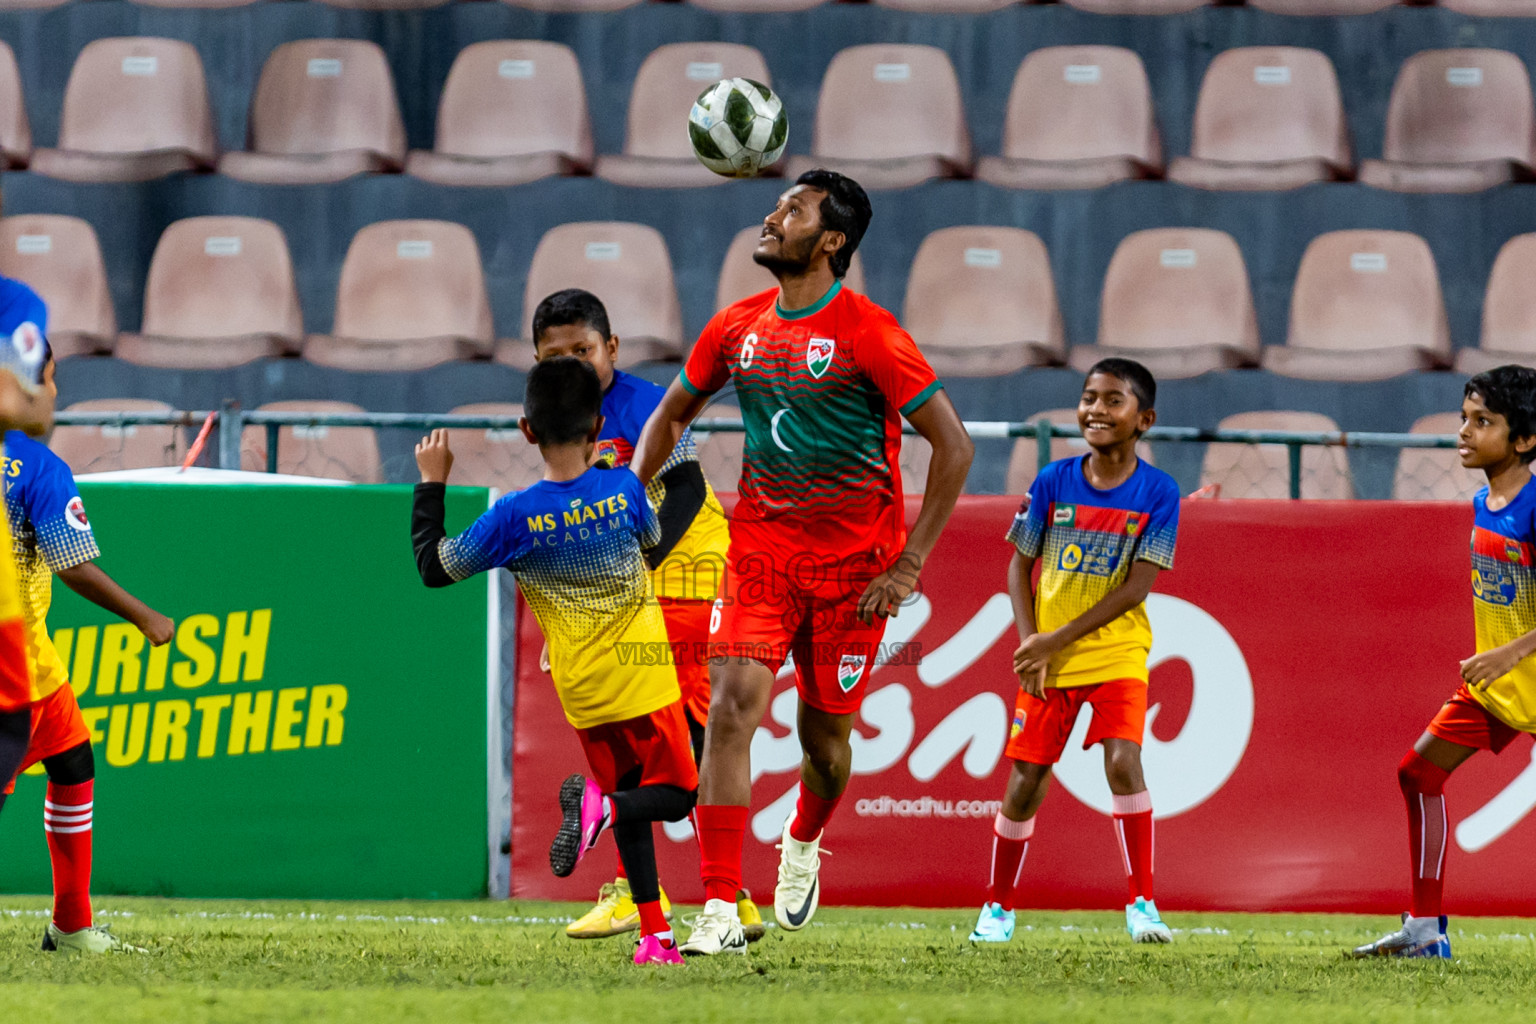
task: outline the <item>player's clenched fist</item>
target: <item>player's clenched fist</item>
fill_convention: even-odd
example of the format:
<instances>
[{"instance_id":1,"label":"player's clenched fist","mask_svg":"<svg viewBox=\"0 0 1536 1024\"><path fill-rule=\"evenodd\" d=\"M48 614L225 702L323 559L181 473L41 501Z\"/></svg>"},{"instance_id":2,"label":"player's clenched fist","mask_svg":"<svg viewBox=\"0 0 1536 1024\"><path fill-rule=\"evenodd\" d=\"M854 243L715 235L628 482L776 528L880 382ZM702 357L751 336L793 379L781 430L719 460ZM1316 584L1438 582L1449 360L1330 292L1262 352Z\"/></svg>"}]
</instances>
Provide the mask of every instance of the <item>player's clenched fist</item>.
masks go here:
<instances>
[{"instance_id":1,"label":"player's clenched fist","mask_svg":"<svg viewBox=\"0 0 1536 1024\"><path fill-rule=\"evenodd\" d=\"M453 462L453 455L449 446L448 430L441 428L434 430L415 446L415 456L423 483L447 483Z\"/></svg>"},{"instance_id":2,"label":"player's clenched fist","mask_svg":"<svg viewBox=\"0 0 1536 1024\"><path fill-rule=\"evenodd\" d=\"M156 647L166 645L174 636L175 628L173 619L157 612L151 612L144 622L139 624L140 630L149 641L151 645Z\"/></svg>"}]
</instances>

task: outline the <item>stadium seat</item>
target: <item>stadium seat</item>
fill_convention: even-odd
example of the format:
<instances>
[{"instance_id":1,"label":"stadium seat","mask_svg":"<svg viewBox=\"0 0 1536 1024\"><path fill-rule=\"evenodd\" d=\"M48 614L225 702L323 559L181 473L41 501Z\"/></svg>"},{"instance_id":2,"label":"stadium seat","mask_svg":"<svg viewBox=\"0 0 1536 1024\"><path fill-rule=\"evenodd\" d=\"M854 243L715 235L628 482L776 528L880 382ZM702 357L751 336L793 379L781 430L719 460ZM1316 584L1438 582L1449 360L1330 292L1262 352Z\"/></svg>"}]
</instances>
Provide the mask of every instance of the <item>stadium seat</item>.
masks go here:
<instances>
[{"instance_id":1,"label":"stadium seat","mask_svg":"<svg viewBox=\"0 0 1536 1024\"><path fill-rule=\"evenodd\" d=\"M1034 234L1019 228L966 226L937 230L923 239L912 263L901 321L917 342L940 377L1004 375L1028 366L1060 363L1065 355L1063 329L1050 265L1043 242Z\"/></svg>"},{"instance_id":2,"label":"stadium seat","mask_svg":"<svg viewBox=\"0 0 1536 1024\"><path fill-rule=\"evenodd\" d=\"M848 47L837 53L826 71L820 90L810 157L791 157L785 174L791 179L813 167L825 167L851 175L867 189L909 188L932 178L968 176L971 165L971 146L958 79L946 51L933 46L878 44Z\"/></svg>"},{"instance_id":3,"label":"stadium seat","mask_svg":"<svg viewBox=\"0 0 1536 1024\"><path fill-rule=\"evenodd\" d=\"M375 483L381 481L382 469L376 432L370 427L282 426L278 432L277 472L283 474L345 480L357 483ZM267 427L259 425L244 427L241 448L241 468L248 471L265 471L267 467ZM316 413L360 413L366 410L346 402L313 400L274 402L259 406L260 411Z\"/></svg>"},{"instance_id":4,"label":"stadium seat","mask_svg":"<svg viewBox=\"0 0 1536 1024\"><path fill-rule=\"evenodd\" d=\"M139 425L113 426L57 426L49 441L49 448L62 459L76 475L126 470L178 466L186 454L186 435L181 427L166 425ZM171 412L172 406L163 402L129 398L108 398L71 403L66 412Z\"/></svg>"},{"instance_id":5,"label":"stadium seat","mask_svg":"<svg viewBox=\"0 0 1536 1024\"><path fill-rule=\"evenodd\" d=\"M367 10L415 10L439 7L449 2L449 0L320 0L318 1L332 7Z\"/></svg>"},{"instance_id":6,"label":"stadium seat","mask_svg":"<svg viewBox=\"0 0 1536 1024\"><path fill-rule=\"evenodd\" d=\"M241 365L258 358L297 354L303 342L303 324L287 242L280 228L269 221L245 217L197 217L176 221L162 234L150 264L145 291L141 333L120 336L115 354L136 364L191 369L214 369Z\"/></svg>"},{"instance_id":7,"label":"stadium seat","mask_svg":"<svg viewBox=\"0 0 1536 1024\"><path fill-rule=\"evenodd\" d=\"M284 43L273 50L264 64L251 105L249 124L249 151L228 153L219 163L220 174L257 184L311 184L336 182L363 173L400 171L405 157L406 139L392 76L383 50L375 42L345 39L307 39Z\"/></svg>"},{"instance_id":8,"label":"stadium seat","mask_svg":"<svg viewBox=\"0 0 1536 1024\"><path fill-rule=\"evenodd\" d=\"M1210 6L1216 0L1064 0L1068 5L1078 9L1098 14L1121 15L1163 15L1183 13L1205 6Z\"/></svg>"},{"instance_id":9,"label":"stadium seat","mask_svg":"<svg viewBox=\"0 0 1536 1024\"><path fill-rule=\"evenodd\" d=\"M691 6L722 13L769 13L807 10L827 2L827 0L689 0Z\"/></svg>"},{"instance_id":10,"label":"stadium seat","mask_svg":"<svg viewBox=\"0 0 1536 1024\"><path fill-rule=\"evenodd\" d=\"M1436 501L1469 501L1488 481L1483 473L1463 468L1456 449L1403 448L1400 452L1394 480L1392 498L1399 500ZM1420 418L1411 427L1410 432L1416 434L1455 435L1461 429L1460 411L1431 414Z\"/></svg>"},{"instance_id":11,"label":"stadium seat","mask_svg":"<svg viewBox=\"0 0 1536 1024\"><path fill-rule=\"evenodd\" d=\"M1001 10L1022 0L873 0L876 6L918 13L951 14L978 14Z\"/></svg>"},{"instance_id":12,"label":"stadium seat","mask_svg":"<svg viewBox=\"0 0 1536 1024\"><path fill-rule=\"evenodd\" d=\"M32 147L31 129L26 110L19 70L14 53L8 44L0 41L0 168L13 169L25 167L31 155Z\"/></svg>"},{"instance_id":13,"label":"stadium seat","mask_svg":"<svg viewBox=\"0 0 1536 1024\"><path fill-rule=\"evenodd\" d=\"M454 456L454 484L495 488L504 493L524 489L539 481L543 473L543 463L538 449L528 443L516 426L505 429L476 430L456 429L451 431ZM449 411L452 415L521 417L524 409L519 403L477 403L459 406Z\"/></svg>"},{"instance_id":14,"label":"stadium seat","mask_svg":"<svg viewBox=\"0 0 1536 1024\"><path fill-rule=\"evenodd\" d=\"M1038 471L1038 440L1033 437L1022 437L1015 440L1005 475L1004 494L1021 495L1026 493ZM1052 462L1085 454L1089 451L1086 442L1077 437L1056 437L1050 441L1050 458ZM1027 422L1036 423L1043 418L1054 425L1078 427L1077 409L1071 408L1041 411L1025 418ZM1155 464L1150 443L1142 442L1136 445L1137 457L1149 464Z\"/></svg>"},{"instance_id":15,"label":"stadium seat","mask_svg":"<svg viewBox=\"0 0 1536 1024\"><path fill-rule=\"evenodd\" d=\"M48 339L57 358L112 352L117 332L116 318L99 242L92 226L79 218L55 215L19 215L0 219L0 274L27 282L47 304L49 313Z\"/></svg>"},{"instance_id":16,"label":"stadium seat","mask_svg":"<svg viewBox=\"0 0 1536 1024\"><path fill-rule=\"evenodd\" d=\"M1483 303L1481 336L1478 348L1464 348L1456 353L1455 368L1458 373L1470 375L1509 363L1536 365L1536 292L1530 285L1536 277L1536 232L1512 237L1500 249L1490 273Z\"/></svg>"},{"instance_id":17,"label":"stadium seat","mask_svg":"<svg viewBox=\"0 0 1536 1024\"><path fill-rule=\"evenodd\" d=\"M1437 5L1462 14L1474 17L1531 17L1534 11L1529 0L1437 0Z\"/></svg>"},{"instance_id":18,"label":"stadium seat","mask_svg":"<svg viewBox=\"0 0 1536 1024\"><path fill-rule=\"evenodd\" d=\"M1356 381L1384 379L1404 373L1449 365L1451 357L1449 330L1434 258L1423 238L1407 232L1352 230L1326 233L1312 240L1302 257L1291 299L1289 329L1286 344L1266 346L1260 363L1264 368L1286 376L1313 379Z\"/></svg>"},{"instance_id":19,"label":"stadium seat","mask_svg":"<svg viewBox=\"0 0 1536 1024\"><path fill-rule=\"evenodd\" d=\"M982 158L977 167L977 177L999 187L1022 189L1098 188L1120 180L1158 176L1162 166L1161 146L1146 71L1139 56L1126 48L1107 46L1061 46L1035 50L1024 59L1014 78L1005 115L1001 156Z\"/></svg>"},{"instance_id":20,"label":"stadium seat","mask_svg":"<svg viewBox=\"0 0 1536 1024\"><path fill-rule=\"evenodd\" d=\"M1527 67L1516 54L1493 49L1449 49L1424 51L1406 60L1398 74L1389 103L1382 159L1362 162L1359 180L1374 187L1407 192L1476 192L1507 181L1532 179L1536 117Z\"/></svg>"},{"instance_id":21,"label":"stadium seat","mask_svg":"<svg viewBox=\"0 0 1536 1024\"><path fill-rule=\"evenodd\" d=\"M510 6L544 12L588 14L610 12L624 9L644 2L644 0L501 0Z\"/></svg>"},{"instance_id":22,"label":"stadium seat","mask_svg":"<svg viewBox=\"0 0 1536 1024\"><path fill-rule=\"evenodd\" d=\"M227 8L243 6L258 2L258 0L130 0L139 5L165 8L188 9L206 9Z\"/></svg>"},{"instance_id":23,"label":"stadium seat","mask_svg":"<svg viewBox=\"0 0 1536 1024\"><path fill-rule=\"evenodd\" d=\"M509 339L498 344L497 360L515 366L531 358L531 322L538 303L553 292L568 288L583 288L598 296L609 309L611 328L621 339L619 366L630 366L642 361L679 358L682 344L682 319L669 253L660 233L649 226L623 222L580 222L558 226L545 233L535 250L524 293L522 341Z\"/></svg>"},{"instance_id":24,"label":"stadium seat","mask_svg":"<svg viewBox=\"0 0 1536 1024\"><path fill-rule=\"evenodd\" d=\"M1295 188L1315 181L1344 180L1352 175L1349 135L1337 77L1330 59L1320 51L1290 47L1243 47L1219 53L1206 70L1195 111L1191 155L1171 161L1167 178L1190 186L1226 190L1275 190Z\"/></svg>"},{"instance_id":25,"label":"stadium seat","mask_svg":"<svg viewBox=\"0 0 1536 1024\"><path fill-rule=\"evenodd\" d=\"M71 2L71 0L0 0L0 11L18 11L51 9Z\"/></svg>"},{"instance_id":26,"label":"stadium seat","mask_svg":"<svg viewBox=\"0 0 1536 1024\"><path fill-rule=\"evenodd\" d=\"M354 235L341 269L332 334L311 336L305 344L304 357L314 363L355 370L416 370L453 360L490 356L494 336L492 320L478 247L472 233L461 224L434 220L394 220L367 225Z\"/></svg>"},{"instance_id":27,"label":"stadium seat","mask_svg":"<svg viewBox=\"0 0 1536 1024\"><path fill-rule=\"evenodd\" d=\"M639 69L630 95L624 151L621 155L602 155L596 160L595 175L618 184L633 187L694 187L725 183L731 180L708 170L694 155L686 128L690 107L704 89L723 78L741 77L771 85L768 68L760 51L740 43L703 43L665 44L649 54Z\"/></svg>"},{"instance_id":28,"label":"stadium seat","mask_svg":"<svg viewBox=\"0 0 1536 1024\"><path fill-rule=\"evenodd\" d=\"M564 44L536 41L485 41L468 46L458 54L445 82L438 110L434 150L410 152L405 165L406 174L442 185L508 187L550 176L582 173L591 167L593 144L584 85L575 53Z\"/></svg>"},{"instance_id":29,"label":"stadium seat","mask_svg":"<svg viewBox=\"0 0 1536 1024\"><path fill-rule=\"evenodd\" d=\"M741 431L722 431L711 433L696 430L694 434L697 445L699 461L706 480L715 491L735 493L738 489L744 454L745 434ZM741 420L739 408L720 405L707 407L701 415L704 419Z\"/></svg>"},{"instance_id":30,"label":"stadium seat","mask_svg":"<svg viewBox=\"0 0 1536 1024\"><path fill-rule=\"evenodd\" d=\"M66 86L56 148L36 149L29 168L37 174L78 182L144 181L183 171L210 170L218 160L216 135L200 57L192 44L170 39L136 37L98 39L86 45L75 61Z\"/></svg>"},{"instance_id":31,"label":"stadium seat","mask_svg":"<svg viewBox=\"0 0 1536 1024\"><path fill-rule=\"evenodd\" d=\"M1247 5L1276 14L1299 16L1340 16L1372 13L1398 4L1399 0L1247 0Z\"/></svg>"},{"instance_id":32,"label":"stadium seat","mask_svg":"<svg viewBox=\"0 0 1536 1024\"><path fill-rule=\"evenodd\" d=\"M1208 445L1202 465L1200 483L1202 487L1219 484L1221 498L1259 498L1284 499L1289 497L1289 448L1282 444L1213 443ZM1348 500L1355 496L1345 451L1342 447L1305 446L1302 450L1300 496L1304 499ZM1326 416L1310 412L1266 411L1237 414L1223 419L1217 429L1232 430L1269 430L1303 432L1338 432L1338 425Z\"/></svg>"},{"instance_id":33,"label":"stadium seat","mask_svg":"<svg viewBox=\"0 0 1536 1024\"><path fill-rule=\"evenodd\" d=\"M1159 377L1185 378L1216 370L1255 365L1260 357L1260 336L1244 258L1235 240L1223 231L1198 228L1171 228L1139 231L1122 240L1111 258L1101 294L1098 345L1074 347L1069 363L1082 372L1103 357L1118 356L1137 359Z\"/></svg>"},{"instance_id":34,"label":"stadium seat","mask_svg":"<svg viewBox=\"0 0 1536 1024\"><path fill-rule=\"evenodd\" d=\"M899 460L899 466L903 494L913 494L922 495L925 491L927 478L932 456L932 447L926 439L916 435L904 434L902 438Z\"/></svg>"},{"instance_id":35,"label":"stadium seat","mask_svg":"<svg viewBox=\"0 0 1536 1024\"><path fill-rule=\"evenodd\" d=\"M755 263L752 257L761 235L761 224L741 230L734 236L721 267L717 285L715 310L720 309L742 299L778 285L771 272ZM849 268L844 278L845 288L861 294L865 293L865 281L861 255L857 250L851 259Z\"/></svg>"}]
</instances>

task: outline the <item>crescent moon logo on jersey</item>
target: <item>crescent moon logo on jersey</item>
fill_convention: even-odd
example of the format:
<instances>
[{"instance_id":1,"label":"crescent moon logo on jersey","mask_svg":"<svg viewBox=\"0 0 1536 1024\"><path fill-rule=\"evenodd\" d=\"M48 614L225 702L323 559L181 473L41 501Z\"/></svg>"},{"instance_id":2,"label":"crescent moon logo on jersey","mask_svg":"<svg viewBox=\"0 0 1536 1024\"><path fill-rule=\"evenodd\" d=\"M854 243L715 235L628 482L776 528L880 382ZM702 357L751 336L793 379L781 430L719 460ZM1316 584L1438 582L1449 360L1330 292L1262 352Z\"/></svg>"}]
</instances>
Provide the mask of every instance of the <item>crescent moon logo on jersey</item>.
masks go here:
<instances>
[{"instance_id":1,"label":"crescent moon logo on jersey","mask_svg":"<svg viewBox=\"0 0 1536 1024\"><path fill-rule=\"evenodd\" d=\"M71 498L66 506L66 521L75 529L84 532L90 530L90 524L81 498L77 495Z\"/></svg>"},{"instance_id":2,"label":"crescent moon logo on jersey","mask_svg":"<svg viewBox=\"0 0 1536 1024\"><path fill-rule=\"evenodd\" d=\"M821 378L831 366L835 354L836 342L832 339L811 337L809 341L806 356L808 369L814 378Z\"/></svg>"},{"instance_id":3,"label":"crescent moon logo on jersey","mask_svg":"<svg viewBox=\"0 0 1536 1024\"><path fill-rule=\"evenodd\" d=\"M770 422L770 434L775 444L782 450L792 454L794 450L785 444L778 434L778 428L780 419L788 413L789 409L781 409L774 414Z\"/></svg>"}]
</instances>

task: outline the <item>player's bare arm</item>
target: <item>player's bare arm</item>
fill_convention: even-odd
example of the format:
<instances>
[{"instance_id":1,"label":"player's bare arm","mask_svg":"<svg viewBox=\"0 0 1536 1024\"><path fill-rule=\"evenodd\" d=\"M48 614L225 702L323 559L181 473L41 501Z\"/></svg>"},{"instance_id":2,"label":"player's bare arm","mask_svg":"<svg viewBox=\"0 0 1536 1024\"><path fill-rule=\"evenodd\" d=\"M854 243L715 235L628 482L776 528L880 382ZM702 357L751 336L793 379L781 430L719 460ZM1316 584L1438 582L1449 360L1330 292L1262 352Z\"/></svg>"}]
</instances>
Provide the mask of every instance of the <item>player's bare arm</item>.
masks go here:
<instances>
[{"instance_id":1,"label":"player's bare arm","mask_svg":"<svg viewBox=\"0 0 1536 1024\"><path fill-rule=\"evenodd\" d=\"M681 438L683 432L702 411L708 399L707 395L695 395L682 386L680 379L675 379L669 386L662 400L646 422L632 458L630 467L643 484L648 485L668 459Z\"/></svg>"},{"instance_id":2,"label":"player's bare arm","mask_svg":"<svg viewBox=\"0 0 1536 1024\"><path fill-rule=\"evenodd\" d=\"M1028 637L1015 655L1014 670L1021 673L1041 671L1047 667L1051 658L1072 643L1110 623L1145 601L1161 569L1153 563L1138 559L1130 569L1124 582L1111 591L1085 612L1057 629Z\"/></svg>"},{"instance_id":3,"label":"player's bare arm","mask_svg":"<svg viewBox=\"0 0 1536 1024\"><path fill-rule=\"evenodd\" d=\"M960 418L946 394L940 391L908 416L909 422L930 445L933 453L926 482L923 503L904 550L891 567L871 581L857 606L860 619L868 624L877 616L883 618L894 616L916 587L923 566L938 540L963 489L974 455L974 445Z\"/></svg>"},{"instance_id":4,"label":"player's bare arm","mask_svg":"<svg viewBox=\"0 0 1536 1024\"><path fill-rule=\"evenodd\" d=\"M449 478L454 458L450 448L448 430L439 428L432 431L415 446L415 457L421 476L421 482L446 484Z\"/></svg>"},{"instance_id":5,"label":"player's bare arm","mask_svg":"<svg viewBox=\"0 0 1536 1024\"><path fill-rule=\"evenodd\" d=\"M1024 650L1023 644L1037 633L1038 628L1035 616L1033 572L1037 559L1025 555L1015 550L1008 567L1008 589L1021 646L1014 652L1016 662ZM1045 670L1018 673L1019 681L1025 691L1038 698L1044 695Z\"/></svg>"},{"instance_id":6,"label":"player's bare arm","mask_svg":"<svg viewBox=\"0 0 1536 1024\"><path fill-rule=\"evenodd\" d=\"M153 646L163 646L174 637L175 625L172 619L153 609L127 591L91 560L55 573L75 593L137 627Z\"/></svg>"},{"instance_id":7,"label":"player's bare arm","mask_svg":"<svg viewBox=\"0 0 1536 1024\"><path fill-rule=\"evenodd\" d=\"M35 392L28 390L11 372L0 373L0 430L19 429L30 436L37 437L45 434L53 427L54 411L54 397L49 389L39 389Z\"/></svg>"},{"instance_id":8,"label":"player's bare arm","mask_svg":"<svg viewBox=\"0 0 1536 1024\"><path fill-rule=\"evenodd\" d=\"M1510 672L1522 661L1536 653L1536 629L1506 644L1476 654L1460 663L1460 672L1463 679L1470 686L1483 689Z\"/></svg>"}]
</instances>

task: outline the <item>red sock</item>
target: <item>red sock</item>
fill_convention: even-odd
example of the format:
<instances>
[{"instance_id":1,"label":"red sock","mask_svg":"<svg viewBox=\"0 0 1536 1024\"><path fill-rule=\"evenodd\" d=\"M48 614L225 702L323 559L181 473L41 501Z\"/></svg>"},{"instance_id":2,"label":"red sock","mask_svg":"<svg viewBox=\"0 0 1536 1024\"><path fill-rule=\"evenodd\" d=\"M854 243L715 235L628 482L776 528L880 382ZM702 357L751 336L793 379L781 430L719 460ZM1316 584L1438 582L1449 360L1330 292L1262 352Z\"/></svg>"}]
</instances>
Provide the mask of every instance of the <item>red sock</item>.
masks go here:
<instances>
[{"instance_id":1,"label":"red sock","mask_svg":"<svg viewBox=\"0 0 1536 1024\"><path fill-rule=\"evenodd\" d=\"M627 875L621 857L620 858L616 858L617 864L615 875L615 880L627 880Z\"/></svg>"},{"instance_id":2,"label":"red sock","mask_svg":"<svg viewBox=\"0 0 1536 1024\"><path fill-rule=\"evenodd\" d=\"M822 832L839 803L841 796L825 799L811 792L802 780L799 786L799 795L795 813L790 826L790 836L800 842L809 842L815 840Z\"/></svg>"},{"instance_id":3,"label":"red sock","mask_svg":"<svg viewBox=\"0 0 1536 1024\"><path fill-rule=\"evenodd\" d=\"M1450 774L1431 763L1411 749L1399 764L1398 778L1408 809L1412 880L1412 897L1410 913L1414 917L1439 917L1442 912L1443 872L1448 828L1442 787Z\"/></svg>"},{"instance_id":4,"label":"red sock","mask_svg":"<svg viewBox=\"0 0 1536 1024\"><path fill-rule=\"evenodd\" d=\"M642 937L670 931L670 925L666 920L659 900L637 903L637 909L639 913Z\"/></svg>"},{"instance_id":5,"label":"red sock","mask_svg":"<svg viewBox=\"0 0 1536 1024\"><path fill-rule=\"evenodd\" d=\"M696 810L697 831L699 836L701 878L704 883L707 899L720 899L733 903L740 888L742 850L748 815L748 807L733 805L699 805Z\"/></svg>"},{"instance_id":6,"label":"red sock","mask_svg":"<svg viewBox=\"0 0 1536 1024\"><path fill-rule=\"evenodd\" d=\"M1014 909L1014 894L1022 869L1029 841L1034 831L1034 817L1016 823L999 813L994 821L994 838L991 874L989 884L989 902L998 903L1005 912Z\"/></svg>"},{"instance_id":7,"label":"red sock","mask_svg":"<svg viewBox=\"0 0 1536 1024\"><path fill-rule=\"evenodd\" d=\"M1113 816L1128 878L1129 903L1134 903L1139 896L1151 901L1154 897L1153 885L1154 836L1150 793L1144 790L1137 794L1113 796Z\"/></svg>"},{"instance_id":8,"label":"red sock","mask_svg":"<svg viewBox=\"0 0 1536 1024\"><path fill-rule=\"evenodd\" d=\"M52 867L54 894L53 922L61 932L77 931L92 924L92 913L89 893L92 858L92 817L94 780L75 785L64 786L48 782L44 812L44 824Z\"/></svg>"}]
</instances>

